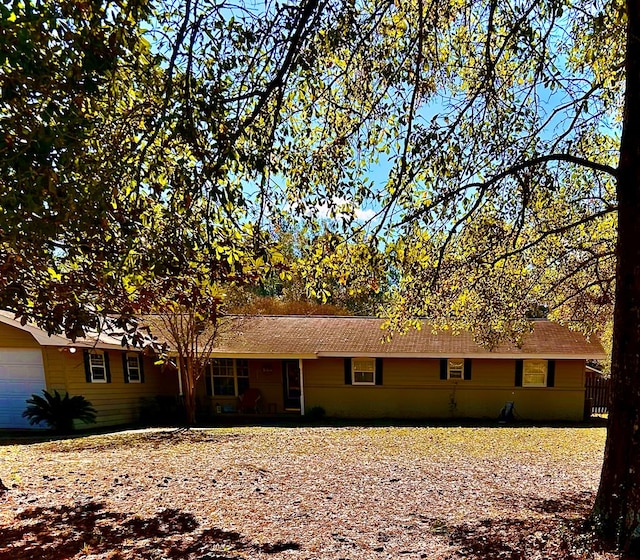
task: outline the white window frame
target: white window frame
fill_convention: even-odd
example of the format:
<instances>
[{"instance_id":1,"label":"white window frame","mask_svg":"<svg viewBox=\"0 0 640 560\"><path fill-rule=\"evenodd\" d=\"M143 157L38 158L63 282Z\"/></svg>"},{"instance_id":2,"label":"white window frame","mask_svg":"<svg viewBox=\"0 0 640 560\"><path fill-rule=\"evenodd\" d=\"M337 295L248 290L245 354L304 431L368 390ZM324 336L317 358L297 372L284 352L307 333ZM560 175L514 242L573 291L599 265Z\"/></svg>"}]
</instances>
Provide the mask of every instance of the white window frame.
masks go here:
<instances>
[{"instance_id":1,"label":"white window frame","mask_svg":"<svg viewBox=\"0 0 640 560\"><path fill-rule=\"evenodd\" d=\"M126 365L127 369L126 373L128 382L131 383L142 383L141 366L141 355L138 353L126 353ZM131 358L136 358L137 366L131 369L129 359ZM132 378L131 373L132 369L136 370L137 379Z\"/></svg>"},{"instance_id":2,"label":"white window frame","mask_svg":"<svg viewBox=\"0 0 640 560\"><path fill-rule=\"evenodd\" d=\"M91 379L91 383L108 383L107 374L107 368L105 355L104 351L100 350L91 350L88 357L90 374ZM95 364L95 369L102 369L103 378L96 378L94 372L94 365L93 360L95 358L100 357L102 364Z\"/></svg>"},{"instance_id":3,"label":"white window frame","mask_svg":"<svg viewBox=\"0 0 640 560\"><path fill-rule=\"evenodd\" d=\"M523 360L522 385L524 387L546 387L548 379L548 360L541 360L532 359L528 360ZM542 383L533 383L527 381L527 375L539 375L542 371L526 371L529 369L540 369L544 367L544 377Z\"/></svg>"},{"instance_id":4,"label":"white window frame","mask_svg":"<svg viewBox=\"0 0 640 560\"><path fill-rule=\"evenodd\" d=\"M376 385L376 362L375 358L352 358L351 366L352 384L355 385ZM369 381L356 380L356 373L365 374L371 374L371 380Z\"/></svg>"},{"instance_id":5,"label":"white window frame","mask_svg":"<svg viewBox=\"0 0 640 560\"><path fill-rule=\"evenodd\" d=\"M447 359L447 379L454 380L464 380L465 366L465 360L462 358L458 359Z\"/></svg>"},{"instance_id":6,"label":"white window frame","mask_svg":"<svg viewBox=\"0 0 640 560\"><path fill-rule=\"evenodd\" d=\"M223 358L216 358L211 360L210 364L209 373L211 377L211 388L212 396L222 397L226 397L230 398L239 396L239 378L245 379L249 379L249 363L247 359ZM233 378L234 394L217 394L215 390L215 378ZM224 361L231 361L231 373L227 375L215 375L215 361Z\"/></svg>"},{"instance_id":7,"label":"white window frame","mask_svg":"<svg viewBox=\"0 0 640 560\"><path fill-rule=\"evenodd\" d=\"M235 388L236 396L240 396L239 379L247 379L247 388L249 385L249 378L250 374L249 363L248 359L234 359L234 374Z\"/></svg>"}]
</instances>

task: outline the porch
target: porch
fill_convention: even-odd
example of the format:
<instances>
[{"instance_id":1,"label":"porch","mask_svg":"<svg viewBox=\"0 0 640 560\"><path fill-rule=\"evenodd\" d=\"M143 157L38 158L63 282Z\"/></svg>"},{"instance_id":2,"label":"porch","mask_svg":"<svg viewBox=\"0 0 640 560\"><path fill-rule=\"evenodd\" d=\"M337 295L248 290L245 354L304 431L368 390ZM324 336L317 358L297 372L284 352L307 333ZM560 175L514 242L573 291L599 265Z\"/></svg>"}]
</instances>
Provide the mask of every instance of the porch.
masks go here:
<instances>
[{"instance_id":1,"label":"porch","mask_svg":"<svg viewBox=\"0 0 640 560\"><path fill-rule=\"evenodd\" d=\"M255 421L257 415L272 418L276 416L290 417L304 415L303 359L257 359L221 357L212 360L209 368L197 388L198 414L199 418L217 420L227 417L237 418L246 414Z\"/></svg>"}]
</instances>

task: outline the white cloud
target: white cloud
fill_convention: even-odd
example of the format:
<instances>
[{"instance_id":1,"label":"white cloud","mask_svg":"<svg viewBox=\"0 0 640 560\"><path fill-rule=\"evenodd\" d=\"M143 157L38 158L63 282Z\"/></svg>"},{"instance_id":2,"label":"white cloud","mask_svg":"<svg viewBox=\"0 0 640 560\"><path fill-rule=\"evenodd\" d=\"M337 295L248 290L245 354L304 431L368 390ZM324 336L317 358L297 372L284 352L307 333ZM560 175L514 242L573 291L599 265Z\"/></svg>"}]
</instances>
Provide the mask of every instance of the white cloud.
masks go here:
<instances>
[{"instance_id":1,"label":"white cloud","mask_svg":"<svg viewBox=\"0 0 640 560\"><path fill-rule=\"evenodd\" d=\"M353 215L357 221L365 222L374 218L377 213L375 209L366 209L359 207L354 208L351 202L343 198L336 197L333 200L332 208L327 204L318 205L307 209L307 215L313 215L320 218L326 219L339 218L342 216ZM335 216L331 216L331 210L333 210Z\"/></svg>"}]
</instances>

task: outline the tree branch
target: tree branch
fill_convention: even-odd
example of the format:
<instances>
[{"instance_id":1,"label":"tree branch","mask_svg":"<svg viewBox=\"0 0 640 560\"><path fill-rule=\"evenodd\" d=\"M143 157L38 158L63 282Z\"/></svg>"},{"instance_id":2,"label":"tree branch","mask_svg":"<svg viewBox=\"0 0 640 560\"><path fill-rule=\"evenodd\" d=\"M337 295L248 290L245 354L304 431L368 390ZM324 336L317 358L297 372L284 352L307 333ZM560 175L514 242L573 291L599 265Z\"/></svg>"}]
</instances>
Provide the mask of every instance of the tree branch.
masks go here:
<instances>
[{"instance_id":1,"label":"tree branch","mask_svg":"<svg viewBox=\"0 0 640 560\"><path fill-rule=\"evenodd\" d=\"M456 192L462 192L463 190L477 188L482 189L486 189L504 179L521 171L538 166L545 163L554 162L566 162L570 163L608 174L615 178L617 175L617 169L605 164L601 164L581 157L568 154L547 154L518 163L491 177L488 180L468 183L463 187L459 188ZM411 222L432 209L436 204L430 204L411 213L395 225L400 226Z\"/></svg>"}]
</instances>

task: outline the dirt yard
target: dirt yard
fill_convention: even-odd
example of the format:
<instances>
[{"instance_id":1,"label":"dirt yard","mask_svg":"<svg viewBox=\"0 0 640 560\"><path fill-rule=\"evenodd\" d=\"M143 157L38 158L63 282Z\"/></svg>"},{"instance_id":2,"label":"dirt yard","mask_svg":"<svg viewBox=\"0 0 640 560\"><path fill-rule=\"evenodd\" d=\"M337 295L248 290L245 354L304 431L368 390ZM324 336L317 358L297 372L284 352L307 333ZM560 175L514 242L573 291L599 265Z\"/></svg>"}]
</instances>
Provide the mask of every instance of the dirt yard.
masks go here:
<instances>
[{"instance_id":1,"label":"dirt yard","mask_svg":"<svg viewBox=\"0 0 640 560\"><path fill-rule=\"evenodd\" d=\"M7 490L0 490L0 560L41 559L174 559L222 560L275 559L357 560L380 559L616 559L580 529L597 489L605 435L604 428L429 428L305 428L234 428L184 431L150 430L91 436L40 443L0 445L0 478Z\"/></svg>"}]
</instances>

